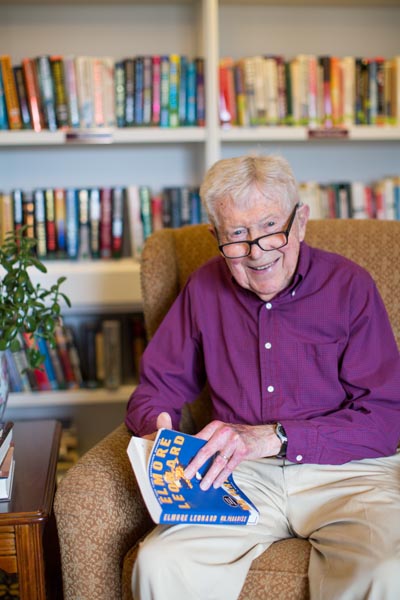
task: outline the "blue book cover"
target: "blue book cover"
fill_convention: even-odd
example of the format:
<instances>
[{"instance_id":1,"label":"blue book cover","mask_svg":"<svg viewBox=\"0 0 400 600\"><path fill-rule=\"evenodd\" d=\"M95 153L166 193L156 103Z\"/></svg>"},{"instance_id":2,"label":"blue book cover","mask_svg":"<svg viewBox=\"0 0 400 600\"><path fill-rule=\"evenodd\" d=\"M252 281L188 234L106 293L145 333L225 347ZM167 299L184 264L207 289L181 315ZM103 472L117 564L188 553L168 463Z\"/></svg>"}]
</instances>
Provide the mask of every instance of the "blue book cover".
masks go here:
<instances>
[{"instance_id":1,"label":"blue book cover","mask_svg":"<svg viewBox=\"0 0 400 600\"><path fill-rule=\"evenodd\" d=\"M191 435L167 429L160 429L154 443L146 439L132 436L127 451L140 488L150 514L155 523L173 524L178 523L232 525L248 525L257 523L259 514L257 509L235 482L231 474L220 488L203 491L200 487L201 480L213 461L213 456L208 460L190 481L184 477L184 470L195 455L206 442Z\"/></svg>"},{"instance_id":2,"label":"blue book cover","mask_svg":"<svg viewBox=\"0 0 400 600\"><path fill-rule=\"evenodd\" d=\"M51 389L56 390L59 388L58 383L56 375L50 355L46 341L40 334L39 335L35 335L35 339L40 352L44 358L42 367L47 374L50 383Z\"/></svg>"},{"instance_id":3,"label":"blue book cover","mask_svg":"<svg viewBox=\"0 0 400 600\"><path fill-rule=\"evenodd\" d=\"M0 67L0 130L7 130L8 128L8 121L6 104L4 86L2 76L2 71Z\"/></svg>"},{"instance_id":4,"label":"blue book cover","mask_svg":"<svg viewBox=\"0 0 400 600\"><path fill-rule=\"evenodd\" d=\"M79 202L77 190L70 188L66 190L66 249L68 258L74 259L78 257L79 251Z\"/></svg>"},{"instance_id":5,"label":"blue book cover","mask_svg":"<svg viewBox=\"0 0 400 600\"><path fill-rule=\"evenodd\" d=\"M135 117L135 125L143 125L143 97L144 75L144 65L143 56L137 56L135 59Z\"/></svg>"}]
</instances>

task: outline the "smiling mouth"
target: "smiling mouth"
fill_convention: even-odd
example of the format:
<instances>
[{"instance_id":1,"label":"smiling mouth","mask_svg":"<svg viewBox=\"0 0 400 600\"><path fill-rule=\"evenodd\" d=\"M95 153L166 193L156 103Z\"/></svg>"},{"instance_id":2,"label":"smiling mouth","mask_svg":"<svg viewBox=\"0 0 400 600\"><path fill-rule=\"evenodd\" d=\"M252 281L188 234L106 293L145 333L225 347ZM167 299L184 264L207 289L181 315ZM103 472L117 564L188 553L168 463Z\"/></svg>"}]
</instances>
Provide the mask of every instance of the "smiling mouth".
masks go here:
<instances>
[{"instance_id":1,"label":"smiling mouth","mask_svg":"<svg viewBox=\"0 0 400 600\"><path fill-rule=\"evenodd\" d=\"M279 260L279 258L278 258L273 261L267 264L268 265L256 266L249 266L249 268L255 271L264 271L269 269L273 267Z\"/></svg>"}]
</instances>

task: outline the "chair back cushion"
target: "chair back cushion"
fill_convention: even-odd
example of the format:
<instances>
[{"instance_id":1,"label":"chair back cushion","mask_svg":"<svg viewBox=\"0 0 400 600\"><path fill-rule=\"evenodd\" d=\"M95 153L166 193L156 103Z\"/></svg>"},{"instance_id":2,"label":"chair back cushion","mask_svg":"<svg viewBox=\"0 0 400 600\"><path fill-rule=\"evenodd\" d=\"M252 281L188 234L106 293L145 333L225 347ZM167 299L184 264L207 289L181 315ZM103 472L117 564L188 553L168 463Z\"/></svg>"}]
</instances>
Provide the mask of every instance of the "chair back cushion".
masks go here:
<instances>
[{"instance_id":1,"label":"chair back cushion","mask_svg":"<svg viewBox=\"0 0 400 600\"><path fill-rule=\"evenodd\" d=\"M369 271L375 280L386 305L399 348L400 345L400 221L363 220L326 219L309 221L305 240L311 245L344 255L358 263ZM156 232L147 239L142 258L141 278L143 302L147 334L151 338L178 293L182 288L191 272L218 253L217 243L205 224L188 226L178 229L164 229Z\"/></svg>"}]
</instances>

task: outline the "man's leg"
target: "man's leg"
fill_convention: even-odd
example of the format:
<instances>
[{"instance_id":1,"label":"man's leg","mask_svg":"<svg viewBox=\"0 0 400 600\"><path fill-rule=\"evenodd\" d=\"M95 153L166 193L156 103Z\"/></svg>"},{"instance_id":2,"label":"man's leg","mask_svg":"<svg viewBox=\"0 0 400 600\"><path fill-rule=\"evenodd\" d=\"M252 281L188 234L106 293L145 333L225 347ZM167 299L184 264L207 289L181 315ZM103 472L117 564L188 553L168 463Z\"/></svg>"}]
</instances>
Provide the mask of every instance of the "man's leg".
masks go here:
<instances>
[{"instance_id":1,"label":"man's leg","mask_svg":"<svg viewBox=\"0 0 400 600\"><path fill-rule=\"evenodd\" d=\"M243 463L235 474L235 480L254 503L260 511L259 523L254 526L219 526L197 525L158 526L146 539L141 546L132 575L132 590L135 600L216 600L235 600L239 595L252 561L274 541L291 536L284 512L286 494L283 485L282 468L277 461L260 460Z\"/></svg>"},{"instance_id":2,"label":"man's leg","mask_svg":"<svg viewBox=\"0 0 400 600\"><path fill-rule=\"evenodd\" d=\"M400 454L393 457L359 461L337 466L303 466L285 469L288 483L289 501L289 517L296 534L309 538L312 545L309 573L311 600L400 600Z\"/></svg>"}]
</instances>

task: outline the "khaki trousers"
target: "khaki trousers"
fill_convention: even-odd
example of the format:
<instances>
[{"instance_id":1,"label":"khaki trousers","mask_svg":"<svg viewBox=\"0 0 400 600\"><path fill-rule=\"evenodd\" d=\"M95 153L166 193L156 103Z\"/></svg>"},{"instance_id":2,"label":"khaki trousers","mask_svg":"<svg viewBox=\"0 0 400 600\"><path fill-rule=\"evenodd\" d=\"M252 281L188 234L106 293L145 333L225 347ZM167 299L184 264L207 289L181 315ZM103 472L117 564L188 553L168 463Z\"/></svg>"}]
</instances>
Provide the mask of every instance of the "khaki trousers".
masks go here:
<instances>
[{"instance_id":1,"label":"khaki trousers","mask_svg":"<svg viewBox=\"0 0 400 600\"><path fill-rule=\"evenodd\" d=\"M400 453L390 457L357 461L338 466L324 465L299 465L275 459L265 459L243 462L235 472L235 480L255 503L260 512L259 524L252 526L225 526L191 525L157 526L142 544L132 575L132 590L135 600L232 600L238 597L253 559L259 555L274 541L290 537L307 538L312 545L309 574L311 600L400 600Z\"/></svg>"}]
</instances>

